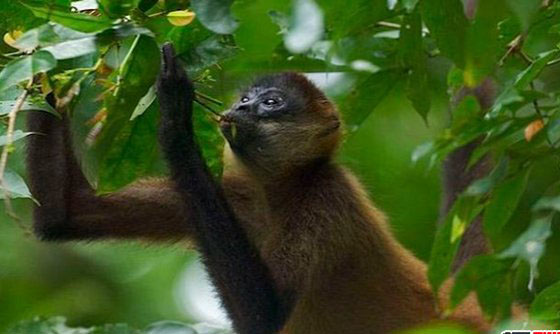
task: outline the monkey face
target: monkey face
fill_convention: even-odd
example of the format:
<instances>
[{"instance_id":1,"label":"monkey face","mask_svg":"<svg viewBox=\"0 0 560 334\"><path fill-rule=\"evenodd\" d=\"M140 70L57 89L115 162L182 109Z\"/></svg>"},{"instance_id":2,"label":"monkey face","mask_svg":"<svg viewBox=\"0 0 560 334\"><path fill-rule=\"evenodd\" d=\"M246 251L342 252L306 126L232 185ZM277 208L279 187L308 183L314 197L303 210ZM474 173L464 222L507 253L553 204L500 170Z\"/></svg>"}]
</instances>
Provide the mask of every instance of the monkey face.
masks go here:
<instances>
[{"instance_id":1,"label":"monkey face","mask_svg":"<svg viewBox=\"0 0 560 334\"><path fill-rule=\"evenodd\" d=\"M263 169L275 170L304 163L319 157L329 156L337 145L340 133L340 123L338 115L334 107L324 94L303 76L295 73L282 73L261 78L248 88L224 115L221 124L222 132L236 156L248 162L248 166L257 166Z\"/></svg>"}]
</instances>

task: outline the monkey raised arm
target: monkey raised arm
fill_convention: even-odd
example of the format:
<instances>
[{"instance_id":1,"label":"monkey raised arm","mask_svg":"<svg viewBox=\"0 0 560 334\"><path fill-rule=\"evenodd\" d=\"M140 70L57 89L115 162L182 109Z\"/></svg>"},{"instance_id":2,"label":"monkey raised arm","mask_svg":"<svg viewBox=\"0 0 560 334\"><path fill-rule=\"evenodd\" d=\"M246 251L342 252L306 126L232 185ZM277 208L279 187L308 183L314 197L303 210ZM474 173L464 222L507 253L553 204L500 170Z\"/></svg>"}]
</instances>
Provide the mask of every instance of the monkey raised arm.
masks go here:
<instances>
[{"instance_id":1,"label":"monkey raised arm","mask_svg":"<svg viewBox=\"0 0 560 334\"><path fill-rule=\"evenodd\" d=\"M160 131L160 142L171 172L171 177L181 195L193 205L195 237L211 279L216 287L236 330L240 334L273 334L282 328L285 318L280 310L279 299L268 270L262 261L257 250L248 238L243 228L237 220L225 197L221 188L214 180L209 172L193 133L192 118L192 108L194 90L192 84L176 59L173 48L169 43L163 47L163 60L157 90L162 115Z\"/></svg>"},{"instance_id":2,"label":"monkey raised arm","mask_svg":"<svg viewBox=\"0 0 560 334\"><path fill-rule=\"evenodd\" d=\"M29 112L27 119L28 130L37 134L28 137L27 158L27 168L30 181L31 192L41 205L34 208L34 231L41 239L54 241L77 240L87 240L103 238L142 238L154 240L179 240L191 234L189 223L190 213L184 202L167 180L147 180L138 182L114 194L103 196L96 196L94 191L84 176L73 153L68 119L66 115L62 115L62 120L43 112Z\"/></svg>"}]
</instances>

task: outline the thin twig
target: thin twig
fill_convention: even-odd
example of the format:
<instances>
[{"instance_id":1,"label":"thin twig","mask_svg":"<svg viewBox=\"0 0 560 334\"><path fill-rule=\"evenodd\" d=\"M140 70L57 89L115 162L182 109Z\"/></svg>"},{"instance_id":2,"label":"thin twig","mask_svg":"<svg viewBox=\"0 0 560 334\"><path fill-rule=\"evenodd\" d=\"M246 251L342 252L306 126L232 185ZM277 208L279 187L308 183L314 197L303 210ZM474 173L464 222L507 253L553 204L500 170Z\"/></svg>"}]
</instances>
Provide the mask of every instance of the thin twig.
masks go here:
<instances>
[{"instance_id":1,"label":"thin twig","mask_svg":"<svg viewBox=\"0 0 560 334\"><path fill-rule=\"evenodd\" d=\"M397 29L401 29L401 25L396 23L389 22L383 21L379 21L375 23L376 26L390 28Z\"/></svg>"},{"instance_id":2,"label":"thin twig","mask_svg":"<svg viewBox=\"0 0 560 334\"><path fill-rule=\"evenodd\" d=\"M198 91L195 91L195 94L200 97L219 106L223 106L223 102L205 94Z\"/></svg>"},{"instance_id":3,"label":"thin twig","mask_svg":"<svg viewBox=\"0 0 560 334\"><path fill-rule=\"evenodd\" d=\"M547 66L556 65L554 64L560 63L560 58L557 58L559 59L555 59L550 61L545 65Z\"/></svg>"},{"instance_id":4,"label":"thin twig","mask_svg":"<svg viewBox=\"0 0 560 334\"><path fill-rule=\"evenodd\" d=\"M513 53L518 51L523 41L523 37L522 35L518 35L509 43L508 44L508 48L506 52L500 59L498 63L499 66L503 66L507 57L508 57Z\"/></svg>"},{"instance_id":5,"label":"thin twig","mask_svg":"<svg viewBox=\"0 0 560 334\"><path fill-rule=\"evenodd\" d=\"M219 112L216 111L206 104L198 99L195 98L194 101L200 105L205 109L217 117L217 119L212 117L212 120L218 122L221 120L222 116Z\"/></svg>"},{"instance_id":6,"label":"thin twig","mask_svg":"<svg viewBox=\"0 0 560 334\"><path fill-rule=\"evenodd\" d=\"M28 95L33 83L33 78L31 78L22 94L18 98L14 106L8 115L8 126L6 134L6 143L0 157L0 189L1 187L4 195L4 202L7 215L15 221L25 230L28 230L22 223L21 219L14 212L10 198L9 192L5 184L5 172L9 153L10 153L13 140L13 135L15 128L15 123L17 115L24 103L24 102Z\"/></svg>"},{"instance_id":7,"label":"thin twig","mask_svg":"<svg viewBox=\"0 0 560 334\"><path fill-rule=\"evenodd\" d=\"M540 108L537 97L536 99L535 97L532 101L533 106L535 110L535 112L538 116L541 121L544 125L544 120L545 118ZM554 148L554 144L548 135L548 133L546 133L546 139L551 148ZM532 80L529 84L531 89L534 91L535 89L534 83Z\"/></svg>"}]
</instances>

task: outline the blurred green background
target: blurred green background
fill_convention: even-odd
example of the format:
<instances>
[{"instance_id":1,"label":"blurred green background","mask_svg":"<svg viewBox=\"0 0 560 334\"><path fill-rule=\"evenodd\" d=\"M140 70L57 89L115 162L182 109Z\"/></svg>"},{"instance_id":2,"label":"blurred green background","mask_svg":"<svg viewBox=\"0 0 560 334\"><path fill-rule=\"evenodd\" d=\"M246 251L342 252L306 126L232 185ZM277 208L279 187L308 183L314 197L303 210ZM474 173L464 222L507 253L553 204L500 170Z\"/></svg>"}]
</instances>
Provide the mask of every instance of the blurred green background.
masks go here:
<instances>
[{"instance_id":1,"label":"blurred green background","mask_svg":"<svg viewBox=\"0 0 560 334\"><path fill-rule=\"evenodd\" d=\"M117 242L54 244L40 243L0 212L0 332L18 321L40 315L62 315L68 318L68 324L85 326L114 322L125 322L138 328L162 319L192 321L223 321L219 316L211 317L216 307L204 292L203 281L196 260L196 254L185 245L158 245L136 242ZM445 74L451 65L441 60L433 61L431 65L432 106L427 124L414 110L406 96L402 84L397 84L356 131L349 129L338 159L357 174L369 192L373 201L386 213L398 239L424 261L428 259L437 223L440 196L439 165L429 169L425 160L413 165L410 155L416 147L439 133L446 126L449 98L446 93ZM250 62L268 61L272 50L280 43L281 37L277 33L278 27L269 19L268 10L285 10L286 6L271 0L251 2L237 1L233 11L242 23L234 36L241 51L221 65L214 75L219 80L209 93L231 102L241 83L246 83L252 75L247 69ZM508 245L530 222L530 206L559 175L558 164L551 159L541 162L533 171L532 180L513 219L504 230L503 245ZM548 243L549 249L540 264L541 275L537 283L538 289L548 285L560 276L560 233L556 223L553 236ZM347 85L333 74L314 73L310 76L326 89L335 102ZM25 225L30 225L31 202L26 200L14 200L17 212L21 214ZM526 293L527 268L520 270L516 283L521 298ZM10 161L16 164L12 168L23 171L21 164L21 141ZM551 85L558 85L553 76L549 75ZM340 110L344 115L349 110Z\"/></svg>"}]
</instances>

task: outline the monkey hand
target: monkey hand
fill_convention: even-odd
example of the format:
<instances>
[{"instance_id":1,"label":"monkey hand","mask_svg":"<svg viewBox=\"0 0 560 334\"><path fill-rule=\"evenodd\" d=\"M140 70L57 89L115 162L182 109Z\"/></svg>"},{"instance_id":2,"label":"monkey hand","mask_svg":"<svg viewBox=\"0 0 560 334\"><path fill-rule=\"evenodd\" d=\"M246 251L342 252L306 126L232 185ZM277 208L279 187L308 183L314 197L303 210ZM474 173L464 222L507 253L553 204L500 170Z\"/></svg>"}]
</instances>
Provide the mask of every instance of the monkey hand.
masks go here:
<instances>
[{"instance_id":1,"label":"monkey hand","mask_svg":"<svg viewBox=\"0 0 560 334\"><path fill-rule=\"evenodd\" d=\"M171 43L165 43L162 48L162 59L160 71L156 86L158 98L162 115L162 121L171 123L177 126L185 126L192 127L191 121L192 117L192 107L194 96L194 88L192 83L188 77L179 60L176 56L175 51Z\"/></svg>"}]
</instances>

